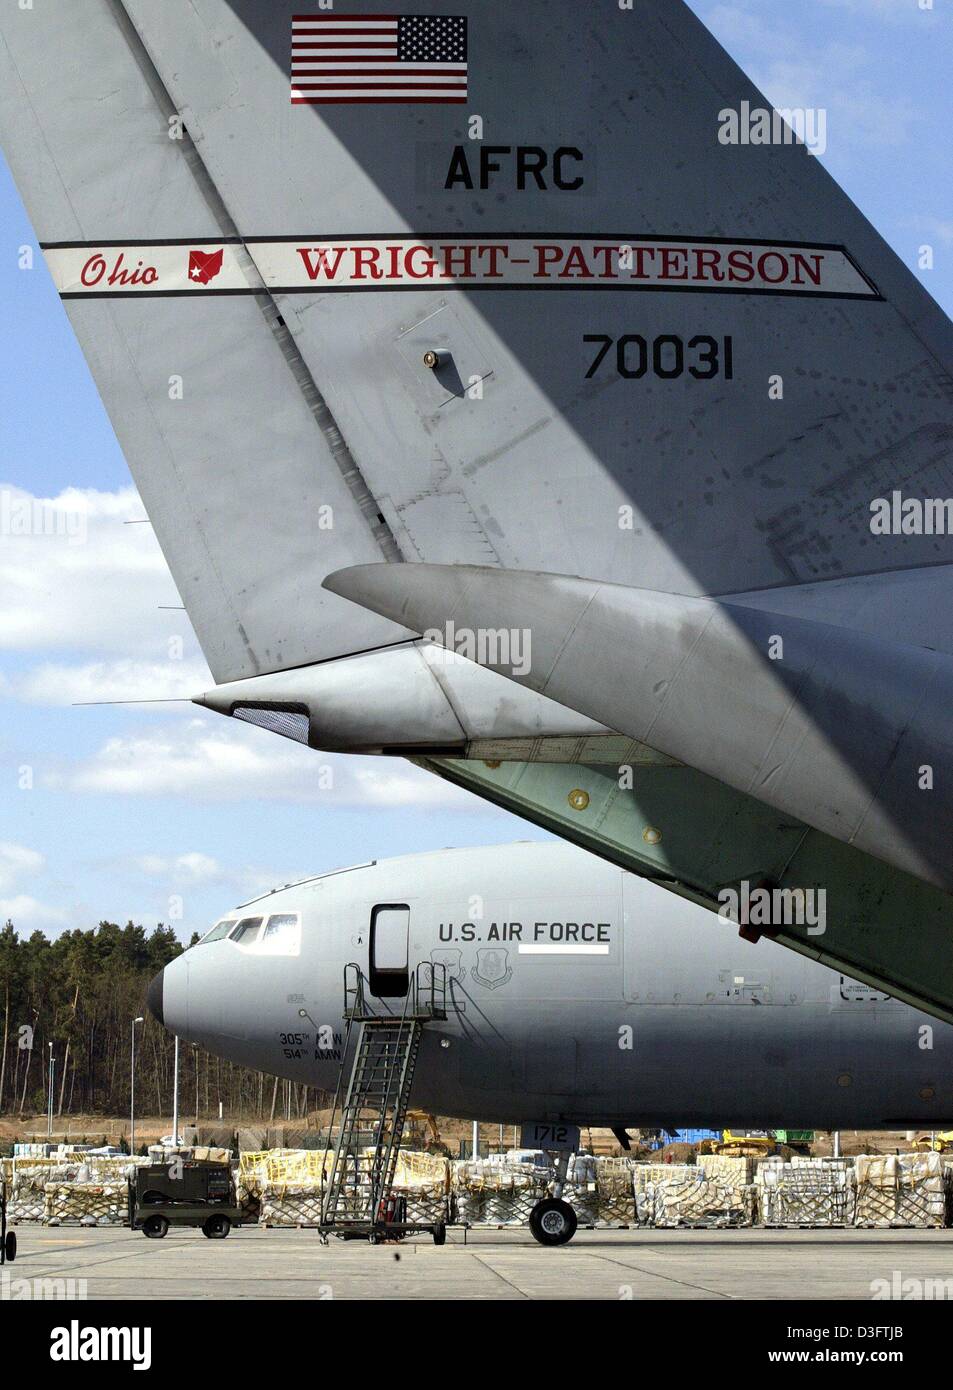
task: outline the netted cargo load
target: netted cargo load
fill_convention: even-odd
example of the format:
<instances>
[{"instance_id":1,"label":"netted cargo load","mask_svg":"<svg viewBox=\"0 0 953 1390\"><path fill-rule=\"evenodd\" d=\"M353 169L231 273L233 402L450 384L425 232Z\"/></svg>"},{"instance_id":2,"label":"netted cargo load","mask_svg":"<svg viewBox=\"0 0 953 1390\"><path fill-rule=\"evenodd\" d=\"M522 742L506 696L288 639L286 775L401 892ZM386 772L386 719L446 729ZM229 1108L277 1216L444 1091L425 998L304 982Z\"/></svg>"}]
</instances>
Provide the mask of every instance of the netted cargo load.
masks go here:
<instances>
[{"instance_id":1,"label":"netted cargo load","mask_svg":"<svg viewBox=\"0 0 953 1390\"><path fill-rule=\"evenodd\" d=\"M247 1210L253 1210L257 1199L260 1224L268 1226L316 1226L320 1224L323 1189L333 1161L333 1150L272 1150L254 1154L242 1154L239 1167L239 1186L245 1190Z\"/></svg>"},{"instance_id":2,"label":"netted cargo load","mask_svg":"<svg viewBox=\"0 0 953 1390\"><path fill-rule=\"evenodd\" d=\"M490 1163L482 1159L457 1161L453 1166L454 1209L457 1221L498 1226L524 1225L534 1206L549 1195L554 1171L528 1165L522 1166Z\"/></svg>"},{"instance_id":3,"label":"netted cargo load","mask_svg":"<svg viewBox=\"0 0 953 1390\"><path fill-rule=\"evenodd\" d=\"M637 1223L644 1226L654 1226L655 1208L655 1187L658 1182L674 1176L685 1176L697 1171L691 1165L683 1164L648 1163L634 1162L632 1172L632 1178L636 1210Z\"/></svg>"},{"instance_id":4,"label":"netted cargo load","mask_svg":"<svg viewBox=\"0 0 953 1390\"><path fill-rule=\"evenodd\" d=\"M661 1177L652 1185L653 1223L657 1228L683 1226L713 1228L743 1227L753 1225L755 1210L754 1186L750 1184L738 1183L717 1175L708 1175L696 1165L679 1165L679 1170Z\"/></svg>"},{"instance_id":5,"label":"netted cargo load","mask_svg":"<svg viewBox=\"0 0 953 1390\"><path fill-rule=\"evenodd\" d=\"M84 1221L88 1224L114 1224L125 1219L127 1180L136 1167L149 1162L144 1158L125 1155L103 1155L63 1151L47 1159L15 1159L4 1171L9 1193L8 1218L11 1222L35 1222Z\"/></svg>"},{"instance_id":6,"label":"netted cargo load","mask_svg":"<svg viewBox=\"0 0 953 1390\"><path fill-rule=\"evenodd\" d=\"M61 1183L47 1182L45 1194L45 1220L48 1225L71 1223L102 1226L122 1224L126 1220L128 1188L126 1182L98 1183Z\"/></svg>"},{"instance_id":7,"label":"netted cargo load","mask_svg":"<svg viewBox=\"0 0 953 1390\"><path fill-rule=\"evenodd\" d=\"M18 1174L50 1175L54 1173L64 1173L71 1171L69 1163L62 1158L50 1157L28 1157L3 1158L3 1176L9 1183Z\"/></svg>"},{"instance_id":8,"label":"netted cargo load","mask_svg":"<svg viewBox=\"0 0 953 1390\"><path fill-rule=\"evenodd\" d=\"M53 1170L51 1166L35 1167L31 1166L18 1167L8 1188L7 1219L9 1224L42 1223L45 1218L46 1208L46 1184Z\"/></svg>"},{"instance_id":9,"label":"netted cargo load","mask_svg":"<svg viewBox=\"0 0 953 1390\"><path fill-rule=\"evenodd\" d=\"M404 1218L408 1223L422 1225L445 1224L450 1220L449 1194L445 1186L436 1184L425 1185L420 1184L413 1186L394 1185L393 1196L397 1199L403 1199L405 1203L405 1213Z\"/></svg>"},{"instance_id":10,"label":"netted cargo load","mask_svg":"<svg viewBox=\"0 0 953 1390\"><path fill-rule=\"evenodd\" d=\"M404 1187L422 1186L429 1187L442 1186L445 1191L450 1189L450 1162L444 1155L400 1149L395 1169L395 1184Z\"/></svg>"},{"instance_id":11,"label":"netted cargo load","mask_svg":"<svg viewBox=\"0 0 953 1390\"><path fill-rule=\"evenodd\" d=\"M283 1184L319 1183L330 1174L335 1154L332 1149L314 1150L286 1150L276 1149L257 1155L242 1155L240 1170L243 1174L252 1170L258 1175L263 1185L276 1186ZM246 1163L246 1159L256 1159L254 1163Z\"/></svg>"},{"instance_id":12,"label":"netted cargo load","mask_svg":"<svg viewBox=\"0 0 953 1390\"><path fill-rule=\"evenodd\" d=\"M240 1153L238 1168L239 1181L250 1190L260 1190L265 1177L265 1164L268 1155L266 1151L251 1151Z\"/></svg>"},{"instance_id":13,"label":"netted cargo load","mask_svg":"<svg viewBox=\"0 0 953 1390\"><path fill-rule=\"evenodd\" d=\"M449 1216L450 1162L444 1155L400 1150L396 1164L393 1195L405 1201L405 1220L413 1224L429 1225L448 1222Z\"/></svg>"},{"instance_id":14,"label":"netted cargo load","mask_svg":"<svg viewBox=\"0 0 953 1390\"><path fill-rule=\"evenodd\" d=\"M753 1182L757 1164L757 1159L751 1155L699 1154L696 1165L710 1177L715 1177L742 1186Z\"/></svg>"},{"instance_id":15,"label":"netted cargo load","mask_svg":"<svg viewBox=\"0 0 953 1390\"><path fill-rule=\"evenodd\" d=\"M226 1163L231 1161L231 1150L223 1147L180 1145L176 1146L157 1144L148 1146L149 1161L154 1164L163 1164L170 1163L178 1158L185 1162L196 1161Z\"/></svg>"},{"instance_id":16,"label":"netted cargo load","mask_svg":"<svg viewBox=\"0 0 953 1390\"><path fill-rule=\"evenodd\" d=\"M857 1226L942 1228L949 1223L951 1207L951 1169L943 1164L941 1155L935 1152L893 1155L861 1155L855 1159L857 1184L855 1222Z\"/></svg>"},{"instance_id":17,"label":"netted cargo load","mask_svg":"<svg viewBox=\"0 0 953 1390\"><path fill-rule=\"evenodd\" d=\"M802 1158L797 1162L785 1162L769 1159L759 1165L756 1176L756 1184L760 1224L766 1226L809 1227L830 1227L851 1225L854 1213L854 1189L853 1172L847 1159Z\"/></svg>"},{"instance_id":18,"label":"netted cargo load","mask_svg":"<svg viewBox=\"0 0 953 1390\"><path fill-rule=\"evenodd\" d=\"M636 1220L635 1198L633 1180L634 1161L628 1158L606 1156L597 1159L596 1177L598 1198L598 1215L597 1226L633 1225Z\"/></svg>"},{"instance_id":19,"label":"netted cargo load","mask_svg":"<svg viewBox=\"0 0 953 1390\"><path fill-rule=\"evenodd\" d=\"M477 1225L484 1223L485 1199L485 1190L481 1184L477 1182L475 1172L466 1169L476 1169L476 1164L467 1160L451 1164L451 1186L450 1201L451 1219L460 1224L468 1226Z\"/></svg>"},{"instance_id":20,"label":"netted cargo load","mask_svg":"<svg viewBox=\"0 0 953 1390\"><path fill-rule=\"evenodd\" d=\"M899 1195L898 1163L896 1155L858 1155L855 1160L856 1190L855 1224L859 1226L891 1226L897 1222Z\"/></svg>"},{"instance_id":21,"label":"netted cargo load","mask_svg":"<svg viewBox=\"0 0 953 1390\"><path fill-rule=\"evenodd\" d=\"M25 1222L42 1222L46 1216L46 1184L71 1182L76 1175L76 1163L67 1161L64 1157L36 1158L25 1156L25 1158L4 1159L4 1180L7 1184L7 1220L13 1225L21 1225Z\"/></svg>"},{"instance_id":22,"label":"netted cargo load","mask_svg":"<svg viewBox=\"0 0 953 1390\"><path fill-rule=\"evenodd\" d=\"M595 1157L586 1153L571 1156L562 1197L574 1207L579 1225L602 1229L636 1224L636 1210L633 1183L633 1161L625 1157Z\"/></svg>"},{"instance_id":23,"label":"netted cargo load","mask_svg":"<svg viewBox=\"0 0 953 1390\"><path fill-rule=\"evenodd\" d=\"M320 1226L323 1184L313 1183L283 1184L277 1187L265 1187L261 1194L260 1205L260 1223L265 1226Z\"/></svg>"},{"instance_id":24,"label":"netted cargo load","mask_svg":"<svg viewBox=\"0 0 953 1390\"><path fill-rule=\"evenodd\" d=\"M267 1151L241 1152L236 1179L236 1196L243 1222L258 1221L262 1219L262 1194L267 1181L266 1162L268 1156Z\"/></svg>"},{"instance_id":25,"label":"netted cargo load","mask_svg":"<svg viewBox=\"0 0 953 1390\"><path fill-rule=\"evenodd\" d=\"M248 1187L240 1174L236 1174L236 1199L240 1214L240 1222L245 1223L252 1223L260 1220L262 1211L261 1190L258 1186Z\"/></svg>"},{"instance_id":26,"label":"netted cargo load","mask_svg":"<svg viewBox=\"0 0 953 1390\"><path fill-rule=\"evenodd\" d=\"M149 1165L149 1159L144 1156L83 1154L80 1158L75 1170L75 1182L109 1183L127 1180L137 1168Z\"/></svg>"},{"instance_id":27,"label":"netted cargo load","mask_svg":"<svg viewBox=\"0 0 953 1390\"><path fill-rule=\"evenodd\" d=\"M573 1154L569 1158L562 1198L574 1208L579 1226L595 1226L599 1220L599 1205L597 1161L594 1156L587 1154Z\"/></svg>"}]
</instances>

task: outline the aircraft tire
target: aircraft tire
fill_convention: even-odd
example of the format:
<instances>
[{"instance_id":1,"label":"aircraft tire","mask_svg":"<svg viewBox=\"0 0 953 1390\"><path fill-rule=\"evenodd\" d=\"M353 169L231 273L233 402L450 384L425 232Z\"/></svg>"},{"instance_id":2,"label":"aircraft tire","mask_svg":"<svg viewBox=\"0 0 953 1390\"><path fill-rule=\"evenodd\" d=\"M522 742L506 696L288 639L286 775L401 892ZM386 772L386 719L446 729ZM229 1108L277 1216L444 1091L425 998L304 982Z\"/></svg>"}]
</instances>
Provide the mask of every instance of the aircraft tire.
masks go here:
<instances>
[{"instance_id":1,"label":"aircraft tire","mask_svg":"<svg viewBox=\"0 0 953 1390\"><path fill-rule=\"evenodd\" d=\"M536 1204L529 1216L530 1230L535 1240L541 1244L551 1246L566 1244L573 1238L577 1228L577 1217L571 1205L560 1199L548 1198Z\"/></svg>"}]
</instances>

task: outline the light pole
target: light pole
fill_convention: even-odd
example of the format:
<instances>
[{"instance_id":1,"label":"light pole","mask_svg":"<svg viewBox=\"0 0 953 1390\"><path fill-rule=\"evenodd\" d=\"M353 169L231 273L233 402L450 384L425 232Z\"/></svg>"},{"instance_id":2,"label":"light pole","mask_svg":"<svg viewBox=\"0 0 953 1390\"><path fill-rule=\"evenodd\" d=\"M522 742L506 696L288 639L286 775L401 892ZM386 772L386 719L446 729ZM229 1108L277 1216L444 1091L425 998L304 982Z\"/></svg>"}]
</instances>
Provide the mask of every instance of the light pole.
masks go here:
<instances>
[{"instance_id":1,"label":"light pole","mask_svg":"<svg viewBox=\"0 0 953 1390\"><path fill-rule=\"evenodd\" d=\"M53 1114L53 1096L54 1074L53 1041L50 1041L48 1045L49 1049L49 1086L48 1109L48 1139L52 1138Z\"/></svg>"},{"instance_id":2,"label":"light pole","mask_svg":"<svg viewBox=\"0 0 953 1390\"><path fill-rule=\"evenodd\" d=\"M178 1147L179 1142L178 1131L178 1124L179 1074L179 1038L175 1035L174 1042L174 1067L173 1090L173 1128L172 1141L173 1147Z\"/></svg>"},{"instance_id":3,"label":"light pole","mask_svg":"<svg viewBox=\"0 0 953 1390\"><path fill-rule=\"evenodd\" d=\"M135 1043L135 1027L144 1021L143 1016L136 1016L131 1023L131 1052L130 1075L130 1156L134 1155L135 1122L134 1093Z\"/></svg>"}]
</instances>

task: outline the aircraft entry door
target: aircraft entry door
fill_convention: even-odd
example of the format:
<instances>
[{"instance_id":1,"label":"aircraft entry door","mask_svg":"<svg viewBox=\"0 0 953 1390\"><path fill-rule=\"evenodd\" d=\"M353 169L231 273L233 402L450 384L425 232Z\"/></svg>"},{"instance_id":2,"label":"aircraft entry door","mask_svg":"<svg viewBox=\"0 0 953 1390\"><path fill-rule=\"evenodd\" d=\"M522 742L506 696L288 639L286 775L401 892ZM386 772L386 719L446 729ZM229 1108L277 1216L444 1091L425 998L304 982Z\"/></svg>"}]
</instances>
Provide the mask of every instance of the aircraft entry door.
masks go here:
<instances>
[{"instance_id":1,"label":"aircraft entry door","mask_svg":"<svg viewBox=\"0 0 953 1390\"><path fill-rule=\"evenodd\" d=\"M402 997L407 994L409 985L408 948L410 908L405 904L378 904L371 911L369 958L369 980L372 994L380 998Z\"/></svg>"}]
</instances>

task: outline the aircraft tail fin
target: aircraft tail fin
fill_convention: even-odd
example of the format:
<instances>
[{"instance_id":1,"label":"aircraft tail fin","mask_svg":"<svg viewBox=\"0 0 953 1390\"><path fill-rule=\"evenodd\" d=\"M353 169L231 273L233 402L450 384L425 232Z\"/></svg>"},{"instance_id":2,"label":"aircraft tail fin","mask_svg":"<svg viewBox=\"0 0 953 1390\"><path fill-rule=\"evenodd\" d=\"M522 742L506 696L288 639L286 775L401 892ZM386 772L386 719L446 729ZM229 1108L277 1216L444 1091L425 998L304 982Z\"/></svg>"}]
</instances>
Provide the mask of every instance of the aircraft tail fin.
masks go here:
<instances>
[{"instance_id":1,"label":"aircraft tail fin","mask_svg":"<svg viewBox=\"0 0 953 1390\"><path fill-rule=\"evenodd\" d=\"M492 6L465 0L448 16L436 0L416 0L413 15L380 15L367 0L303 16L295 0L80 0L0 17L0 132L52 270L217 680L237 679L403 640L405 632L321 589L324 575L350 565L400 559L557 572L690 595L722 595L908 570L942 560L936 535L872 534L870 502L896 488L942 496L953 452L951 327L919 283L680 0L634 0L632 7L547 0Z\"/></svg>"}]
</instances>

